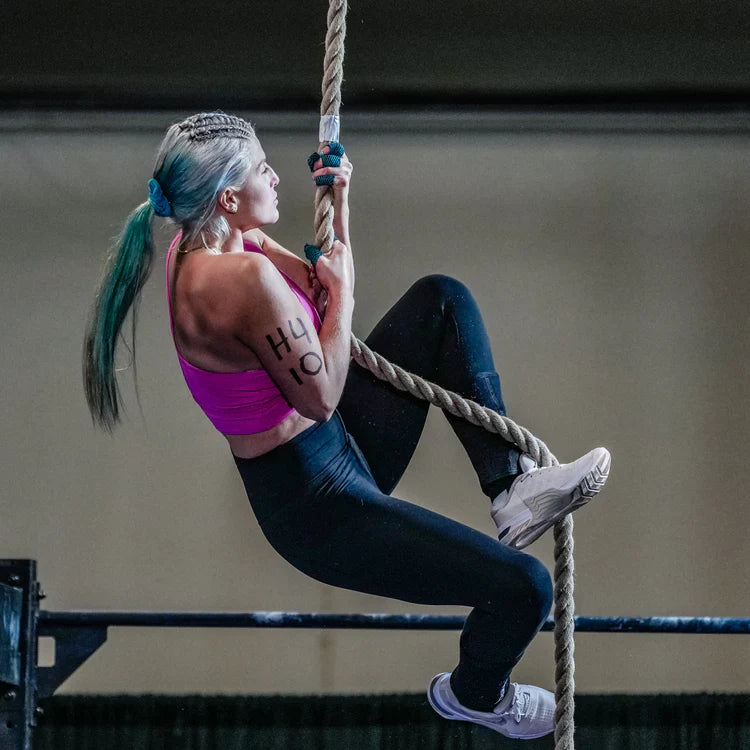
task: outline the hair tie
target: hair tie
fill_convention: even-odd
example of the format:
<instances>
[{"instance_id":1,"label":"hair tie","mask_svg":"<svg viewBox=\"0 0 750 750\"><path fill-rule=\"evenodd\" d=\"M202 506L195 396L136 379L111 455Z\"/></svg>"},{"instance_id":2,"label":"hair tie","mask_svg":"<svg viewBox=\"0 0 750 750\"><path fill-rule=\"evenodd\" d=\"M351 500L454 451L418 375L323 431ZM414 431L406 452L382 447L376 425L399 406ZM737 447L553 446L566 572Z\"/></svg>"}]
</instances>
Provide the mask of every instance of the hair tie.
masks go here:
<instances>
[{"instance_id":1,"label":"hair tie","mask_svg":"<svg viewBox=\"0 0 750 750\"><path fill-rule=\"evenodd\" d=\"M155 214L162 217L167 217L171 216L172 212L171 206L162 189L158 181L152 178L148 181L149 194L148 199L154 209Z\"/></svg>"}]
</instances>

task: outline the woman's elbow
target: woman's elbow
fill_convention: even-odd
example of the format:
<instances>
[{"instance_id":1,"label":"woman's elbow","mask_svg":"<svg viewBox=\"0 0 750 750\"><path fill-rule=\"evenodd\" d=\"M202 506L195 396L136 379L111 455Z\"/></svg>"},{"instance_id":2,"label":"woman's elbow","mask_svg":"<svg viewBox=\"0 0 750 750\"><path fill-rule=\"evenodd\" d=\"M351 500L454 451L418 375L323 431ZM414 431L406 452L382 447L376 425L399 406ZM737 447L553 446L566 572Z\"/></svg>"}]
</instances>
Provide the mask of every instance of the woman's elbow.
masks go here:
<instances>
[{"instance_id":1,"label":"woman's elbow","mask_svg":"<svg viewBox=\"0 0 750 750\"><path fill-rule=\"evenodd\" d=\"M296 409L299 413L308 418L318 422L327 422L332 416L336 407L321 402L311 406L307 406L303 409Z\"/></svg>"}]
</instances>

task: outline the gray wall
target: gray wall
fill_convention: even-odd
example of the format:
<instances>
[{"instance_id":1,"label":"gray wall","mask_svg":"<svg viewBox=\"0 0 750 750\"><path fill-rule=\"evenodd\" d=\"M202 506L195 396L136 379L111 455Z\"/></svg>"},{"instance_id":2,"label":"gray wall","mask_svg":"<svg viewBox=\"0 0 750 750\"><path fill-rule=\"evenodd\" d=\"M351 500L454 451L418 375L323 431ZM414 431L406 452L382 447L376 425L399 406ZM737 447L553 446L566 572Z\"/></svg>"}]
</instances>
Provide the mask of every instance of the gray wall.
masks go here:
<instances>
[{"instance_id":1,"label":"gray wall","mask_svg":"<svg viewBox=\"0 0 750 750\"><path fill-rule=\"evenodd\" d=\"M545 440L563 462L601 443L611 448L614 468L604 493L576 516L577 610L580 614L747 615L750 601L746 453L750 430L747 368L750 340L747 312L750 178L750 139L743 137L474 133L353 133L344 139L356 167L352 195L352 233L357 271L355 332L362 336L412 281L429 272L451 273L470 285L486 317L511 416ZM158 265L143 295L138 342L139 415L129 371L120 375L130 419L111 439L92 430L80 383L81 335L107 245L129 210L144 198L158 133L0 133L3 238L0 282L2 415L0 549L2 556L38 558L48 608L465 612L462 608L427 608L334 589L305 578L269 549L251 514L227 446L194 405L179 372L168 329L163 264L169 232L162 231ZM61 688L73 692L385 692L421 690L433 673L454 667L458 633L113 630L107 645ZM579 692L747 691L750 661L747 639L710 636L578 635L577 678ZM489 513L467 459L439 412L433 412L414 461L395 493L491 533ZM271 232L295 252L311 237L312 191L304 159L315 145L315 133L265 132L262 120L257 128L280 179L281 221ZM515 673L517 678L551 687L554 673L551 634L541 634ZM552 566L552 540L545 537L528 550Z\"/></svg>"}]
</instances>

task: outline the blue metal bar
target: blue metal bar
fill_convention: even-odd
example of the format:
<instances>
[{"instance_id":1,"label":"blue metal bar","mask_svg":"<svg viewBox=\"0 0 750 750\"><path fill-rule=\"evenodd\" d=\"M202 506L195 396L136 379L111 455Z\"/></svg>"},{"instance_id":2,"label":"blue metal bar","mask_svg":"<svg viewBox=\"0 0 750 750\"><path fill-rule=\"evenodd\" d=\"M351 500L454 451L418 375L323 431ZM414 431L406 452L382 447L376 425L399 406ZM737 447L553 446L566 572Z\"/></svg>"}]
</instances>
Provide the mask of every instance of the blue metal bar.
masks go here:
<instances>
[{"instance_id":1,"label":"blue metal bar","mask_svg":"<svg viewBox=\"0 0 750 750\"><path fill-rule=\"evenodd\" d=\"M213 627L236 628L294 628L309 629L320 628L406 630L461 630L466 617L459 615L395 614L326 614L283 612L218 613L182 612L123 612L91 611L69 612L39 611L39 626L70 627L92 626L115 627ZM593 617L579 616L574 619L577 632L620 633L750 634L750 618L712 617ZM541 630L549 631L553 629L553 619L548 619Z\"/></svg>"}]
</instances>

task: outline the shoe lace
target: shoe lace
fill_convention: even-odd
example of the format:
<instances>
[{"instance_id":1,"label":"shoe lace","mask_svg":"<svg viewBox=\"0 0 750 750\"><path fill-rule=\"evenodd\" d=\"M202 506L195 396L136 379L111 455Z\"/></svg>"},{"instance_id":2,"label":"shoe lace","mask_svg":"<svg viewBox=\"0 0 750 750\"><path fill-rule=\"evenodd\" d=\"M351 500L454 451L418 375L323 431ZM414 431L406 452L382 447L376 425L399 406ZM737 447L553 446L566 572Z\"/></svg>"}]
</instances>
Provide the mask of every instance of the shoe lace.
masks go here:
<instances>
[{"instance_id":1,"label":"shoe lace","mask_svg":"<svg viewBox=\"0 0 750 750\"><path fill-rule=\"evenodd\" d=\"M513 695L510 706L500 713L501 716L509 716L515 719L516 723L520 723L524 718L529 707L531 696L529 692L521 689L517 686Z\"/></svg>"},{"instance_id":2,"label":"shoe lace","mask_svg":"<svg viewBox=\"0 0 750 750\"><path fill-rule=\"evenodd\" d=\"M520 484L527 480L529 477L534 476L548 472L552 467L534 467L526 472L520 474L516 481Z\"/></svg>"}]
</instances>

